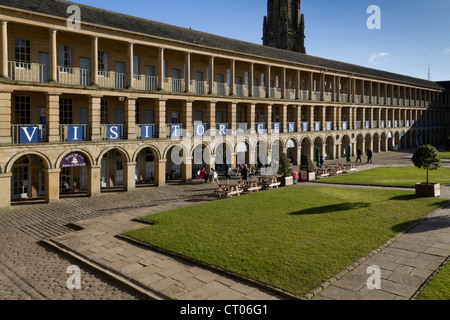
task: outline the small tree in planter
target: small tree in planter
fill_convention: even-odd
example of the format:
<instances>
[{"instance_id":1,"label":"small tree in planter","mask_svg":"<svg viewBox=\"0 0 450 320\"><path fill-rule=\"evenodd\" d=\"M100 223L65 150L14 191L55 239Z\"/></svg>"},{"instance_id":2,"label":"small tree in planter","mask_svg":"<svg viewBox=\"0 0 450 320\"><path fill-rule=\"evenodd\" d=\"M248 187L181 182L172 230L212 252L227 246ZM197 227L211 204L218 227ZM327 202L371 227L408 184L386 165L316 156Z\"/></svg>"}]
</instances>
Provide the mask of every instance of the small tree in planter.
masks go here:
<instances>
[{"instance_id":1,"label":"small tree in planter","mask_svg":"<svg viewBox=\"0 0 450 320\"><path fill-rule=\"evenodd\" d=\"M412 157L412 161L417 168L422 168L427 170L427 183L420 183L416 184L416 195L420 196L433 197L440 197L440 184L429 184L429 171L438 170L441 166L441 159L439 153L436 148L430 145L423 145L416 150Z\"/></svg>"},{"instance_id":2,"label":"small tree in planter","mask_svg":"<svg viewBox=\"0 0 450 320\"><path fill-rule=\"evenodd\" d=\"M278 173L278 175L281 175L280 182L281 180L282 185L286 186L288 185L292 185L293 183L292 170L289 159L286 153L283 153L280 158L279 168Z\"/></svg>"},{"instance_id":3,"label":"small tree in planter","mask_svg":"<svg viewBox=\"0 0 450 320\"><path fill-rule=\"evenodd\" d=\"M309 155L302 155L301 157L301 161L300 170L308 175L308 181L312 181L315 180L315 168L313 163L308 156Z\"/></svg>"}]
</instances>

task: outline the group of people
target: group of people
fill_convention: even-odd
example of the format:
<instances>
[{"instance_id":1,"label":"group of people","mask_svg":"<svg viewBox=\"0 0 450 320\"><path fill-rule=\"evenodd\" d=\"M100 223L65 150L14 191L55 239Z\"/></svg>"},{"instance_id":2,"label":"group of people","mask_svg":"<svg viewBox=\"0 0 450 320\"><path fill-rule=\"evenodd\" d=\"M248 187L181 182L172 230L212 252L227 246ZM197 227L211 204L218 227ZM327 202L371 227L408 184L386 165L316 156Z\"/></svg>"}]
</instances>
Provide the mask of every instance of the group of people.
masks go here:
<instances>
[{"instance_id":1,"label":"group of people","mask_svg":"<svg viewBox=\"0 0 450 320\"><path fill-rule=\"evenodd\" d=\"M368 157L367 163L368 163L372 164L373 152L370 147L367 151L367 159ZM363 153L361 149L362 148L358 148L357 152L357 156L356 163L358 163L358 160L361 164L362 162L362 157Z\"/></svg>"},{"instance_id":2,"label":"group of people","mask_svg":"<svg viewBox=\"0 0 450 320\"><path fill-rule=\"evenodd\" d=\"M209 182L214 183L217 181L218 184L219 182L218 175L217 170L216 172L214 168L211 168L211 170L208 175L204 166L198 173L198 177L205 180L205 183L209 181Z\"/></svg>"}]
</instances>

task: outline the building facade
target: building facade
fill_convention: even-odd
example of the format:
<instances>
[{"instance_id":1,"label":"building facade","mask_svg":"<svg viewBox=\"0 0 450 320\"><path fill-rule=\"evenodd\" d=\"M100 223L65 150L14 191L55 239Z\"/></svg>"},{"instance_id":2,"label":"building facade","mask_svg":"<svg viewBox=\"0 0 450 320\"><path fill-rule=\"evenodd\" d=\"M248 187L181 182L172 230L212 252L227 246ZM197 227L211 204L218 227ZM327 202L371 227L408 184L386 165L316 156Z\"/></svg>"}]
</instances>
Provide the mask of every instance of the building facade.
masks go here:
<instances>
[{"instance_id":1,"label":"building facade","mask_svg":"<svg viewBox=\"0 0 450 320\"><path fill-rule=\"evenodd\" d=\"M314 157L316 148L328 159L342 159L350 146L353 154L357 147L382 152L428 143L441 144L445 139L449 104L448 91L438 83L422 80L229 39L79 5L82 21L80 29L68 24L68 6L73 3L57 0L41 0L36 7L33 1L0 0L1 39L0 44L0 207L7 207L17 199L43 197L47 203L57 202L62 194L77 192L96 197L106 188L118 186L126 191L133 190L137 184L162 185L174 175L185 181L190 180L198 167L235 166L239 163L265 164L285 151L298 165L302 153Z\"/></svg>"}]
</instances>

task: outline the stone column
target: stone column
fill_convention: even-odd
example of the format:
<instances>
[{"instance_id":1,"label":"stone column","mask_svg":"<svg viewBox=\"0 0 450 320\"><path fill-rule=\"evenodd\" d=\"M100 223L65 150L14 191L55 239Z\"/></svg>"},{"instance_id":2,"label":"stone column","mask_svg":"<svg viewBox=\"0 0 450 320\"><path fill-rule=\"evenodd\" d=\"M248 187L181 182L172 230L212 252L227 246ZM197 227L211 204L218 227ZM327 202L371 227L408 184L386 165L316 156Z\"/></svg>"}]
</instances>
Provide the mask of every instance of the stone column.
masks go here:
<instances>
[{"instance_id":1,"label":"stone column","mask_svg":"<svg viewBox=\"0 0 450 320\"><path fill-rule=\"evenodd\" d=\"M309 123L309 131L312 132L314 131L314 106L309 106L307 110L308 110L307 115L307 119ZM313 140L312 142L311 140L311 144L314 144Z\"/></svg>"},{"instance_id":2,"label":"stone column","mask_svg":"<svg viewBox=\"0 0 450 320\"><path fill-rule=\"evenodd\" d=\"M266 108L266 120L267 128L266 128L268 133L271 133L272 127L272 105L268 104Z\"/></svg>"},{"instance_id":3,"label":"stone column","mask_svg":"<svg viewBox=\"0 0 450 320\"><path fill-rule=\"evenodd\" d=\"M165 158L164 160L159 160L155 161L155 173L154 184L159 187L160 186L164 186L166 182L166 162Z\"/></svg>"},{"instance_id":4,"label":"stone column","mask_svg":"<svg viewBox=\"0 0 450 320\"><path fill-rule=\"evenodd\" d=\"M58 75L57 68L58 70L57 61L57 55L58 57L57 50L57 30L51 28L50 33L50 64L49 77L50 82L57 82L58 80Z\"/></svg>"},{"instance_id":5,"label":"stone column","mask_svg":"<svg viewBox=\"0 0 450 320\"><path fill-rule=\"evenodd\" d=\"M164 48L158 48L158 52L157 71L157 90L163 90L164 86L164 78L165 74L164 73Z\"/></svg>"},{"instance_id":6,"label":"stone column","mask_svg":"<svg viewBox=\"0 0 450 320\"><path fill-rule=\"evenodd\" d=\"M89 124L90 140L93 141L100 141L102 140L101 129L101 97L91 96L89 98Z\"/></svg>"},{"instance_id":7,"label":"stone column","mask_svg":"<svg viewBox=\"0 0 450 320\"><path fill-rule=\"evenodd\" d=\"M282 131L283 133L287 133L288 131L288 105L282 105L282 115L281 119L282 123Z\"/></svg>"},{"instance_id":8,"label":"stone column","mask_svg":"<svg viewBox=\"0 0 450 320\"><path fill-rule=\"evenodd\" d=\"M282 81L281 88L281 98L284 99L285 99L286 95L286 68L282 68L282 76L281 83Z\"/></svg>"},{"instance_id":9,"label":"stone column","mask_svg":"<svg viewBox=\"0 0 450 320\"><path fill-rule=\"evenodd\" d=\"M91 78L91 84L97 87L99 83L98 78L98 37L93 37L92 40L92 58L91 65L92 63Z\"/></svg>"},{"instance_id":10,"label":"stone column","mask_svg":"<svg viewBox=\"0 0 450 320\"><path fill-rule=\"evenodd\" d=\"M254 74L254 63L249 63L249 96L252 97L254 96L254 88L253 84Z\"/></svg>"},{"instance_id":11,"label":"stone column","mask_svg":"<svg viewBox=\"0 0 450 320\"><path fill-rule=\"evenodd\" d=\"M190 182L192 179L192 158L185 157L185 159L183 163L182 164L182 181L185 182Z\"/></svg>"},{"instance_id":12,"label":"stone column","mask_svg":"<svg viewBox=\"0 0 450 320\"><path fill-rule=\"evenodd\" d=\"M216 128L216 101L210 101L209 103L209 107L207 107L207 115L206 113L207 120L209 127L210 134L211 136L215 136Z\"/></svg>"},{"instance_id":13,"label":"stone column","mask_svg":"<svg viewBox=\"0 0 450 320\"><path fill-rule=\"evenodd\" d=\"M341 107L335 107L336 118L334 130L337 131L341 130L341 125L342 109Z\"/></svg>"},{"instance_id":14,"label":"stone column","mask_svg":"<svg viewBox=\"0 0 450 320\"><path fill-rule=\"evenodd\" d=\"M302 107L301 105L297 105L296 109L295 116L296 121L295 121L297 125L297 132L300 133L302 132ZM298 147L301 152L301 148L299 145ZM298 158L299 160L300 162L300 158Z\"/></svg>"},{"instance_id":15,"label":"stone column","mask_svg":"<svg viewBox=\"0 0 450 320\"><path fill-rule=\"evenodd\" d=\"M11 126L12 116L11 111L12 107L11 100L12 98L11 91L6 91L4 92L0 92L0 143L7 143L5 144L11 143Z\"/></svg>"},{"instance_id":16,"label":"stone column","mask_svg":"<svg viewBox=\"0 0 450 320\"><path fill-rule=\"evenodd\" d=\"M49 204L59 202L60 188L60 175L61 169L44 169L45 177L45 193L46 191L45 198L45 202Z\"/></svg>"},{"instance_id":17,"label":"stone column","mask_svg":"<svg viewBox=\"0 0 450 320\"><path fill-rule=\"evenodd\" d=\"M230 125L230 127L229 129L233 130L233 131L237 129L236 120L237 105L238 104L230 102L232 103L228 103L229 110L228 115L228 121Z\"/></svg>"},{"instance_id":18,"label":"stone column","mask_svg":"<svg viewBox=\"0 0 450 320\"><path fill-rule=\"evenodd\" d=\"M191 85L190 87L191 81L191 56L190 52L186 52L185 55L185 92L187 92L187 93L191 91Z\"/></svg>"},{"instance_id":19,"label":"stone column","mask_svg":"<svg viewBox=\"0 0 450 320\"><path fill-rule=\"evenodd\" d=\"M100 195L101 193L101 184L100 186L101 180L101 165L92 165L88 167L88 196L91 197L95 197Z\"/></svg>"},{"instance_id":20,"label":"stone column","mask_svg":"<svg viewBox=\"0 0 450 320\"><path fill-rule=\"evenodd\" d=\"M193 102L191 101L184 101L183 103L184 105L182 113L182 120L184 128L193 135L193 121L192 112Z\"/></svg>"},{"instance_id":21,"label":"stone column","mask_svg":"<svg viewBox=\"0 0 450 320\"><path fill-rule=\"evenodd\" d=\"M124 191L130 191L135 189L136 183L135 184L136 178L136 162L128 162L123 164L123 185Z\"/></svg>"},{"instance_id":22,"label":"stone column","mask_svg":"<svg viewBox=\"0 0 450 320\"><path fill-rule=\"evenodd\" d=\"M166 101L168 100L160 99L156 101L156 112L155 116L158 133L158 137L161 138L166 138L167 136L166 112Z\"/></svg>"},{"instance_id":23,"label":"stone column","mask_svg":"<svg viewBox=\"0 0 450 320\"><path fill-rule=\"evenodd\" d=\"M127 139L130 140L136 140L137 135L136 132L136 100L134 99L127 99L125 107L125 122L127 135Z\"/></svg>"},{"instance_id":24,"label":"stone column","mask_svg":"<svg viewBox=\"0 0 450 320\"><path fill-rule=\"evenodd\" d=\"M301 98L301 89L302 91L301 84L301 72L302 71L298 70L296 72L296 77L295 86L296 92L295 99L297 99L297 100Z\"/></svg>"},{"instance_id":25,"label":"stone column","mask_svg":"<svg viewBox=\"0 0 450 320\"><path fill-rule=\"evenodd\" d=\"M2 20L1 25L1 72L0 76L4 78L8 78L9 77L8 66L8 34L7 29L8 31L7 22Z\"/></svg>"},{"instance_id":26,"label":"stone column","mask_svg":"<svg viewBox=\"0 0 450 320\"><path fill-rule=\"evenodd\" d=\"M215 82L215 67L214 60L215 62L214 56L210 56L209 59L209 92L207 93L211 94L213 93L213 89Z\"/></svg>"},{"instance_id":27,"label":"stone column","mask_svg":"<svg viewBox=\"0 0 450 320\"><path fill-rule=\"evenodd\" d=\"M256 123L255 123L256 105L251 103L248 109L248 115L247 115L249 126L249 130L252 132L256 131L255 130Z\"/></svg>"},{"instance_id":28,"label":"stone column","mask_svg":"<svg viewBox=\"0 0 450 320\"><path fill-rule=\"evenodd\" d=\"M266 76L265 80L266 90L266 98L269 98L270 96L271 84L271 69L270 65L267 65L266 68Z\"/></svg>"},{"instance_id":29,"label":"stone column","mask_svg":"<svg viewBox=\"0 0 450 320\"><path fill-rule=\"evenodd\" d=\"M325 106L320 107L321 109L321 131L326 131L326 115L327 107Z\"/></svg>"},{"instance_id":30,"label":"stone column","mask_svg":"<svg viewBox=\"0 0 450 320\"><path fill-rule=\"evenodd\" d=\"M128 73L126 79L127 82L126 87L130 88L134 88L134 45L133 43L129 43L128 46L128 67L127 69Z\"/></svg>"},{"instance_id":31,"label":"stone column","mask_svg":"<svg viewBox=\"0 0 450 320\"><path fill-rule=\"evenodd\" d=\"M234 59L230 61L230 96L236 95L235 94L235 84L236 80L235 63L236 62Z\"/></svg>"},{"instance_id":32,"label":"stone column","mask_svg":"<svg viewBox=\"0 0 450 320\"><path fill-rule=\"evenodd\" d=\"M0 184L1 188L0 197L0 208L9 208L11 203L11 183L12 173L1 173L0 176Z\"/></svg>"},{"instance_id":33,"label":"stone column","mask_svg":"<svg viewBox=\"0 0 450 320\"><path fill-rule=\"evenodd\" d=\"M56 143L60 142L60 131L59 124L60 126L59 120L60 114L59 107L60 99L59 95L55 94L47 94L46 98L47 120L47 130L48 142L52 143Z\"/></svg>"}]
</instances>

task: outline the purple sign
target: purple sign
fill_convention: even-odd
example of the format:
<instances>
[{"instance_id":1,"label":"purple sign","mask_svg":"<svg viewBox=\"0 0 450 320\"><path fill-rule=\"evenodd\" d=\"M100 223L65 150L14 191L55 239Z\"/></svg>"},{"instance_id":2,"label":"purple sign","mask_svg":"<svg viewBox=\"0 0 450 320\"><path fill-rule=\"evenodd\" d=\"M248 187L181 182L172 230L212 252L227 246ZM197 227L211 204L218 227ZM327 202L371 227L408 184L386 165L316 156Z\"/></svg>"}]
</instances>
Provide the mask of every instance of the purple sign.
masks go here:
<instances>
[{"instance_id":1,"label":"purple sign","mask_svg":"<svg viewBox=\"0 0 450 320\"><path fill-rule=\"evenodd\" d=\"M87 161L86 157L81 154L77 153L70 153L64 157L61 163L61 168L62 168L83 167L88 165L88 161Z\"/></svg>"}]
</instances>

